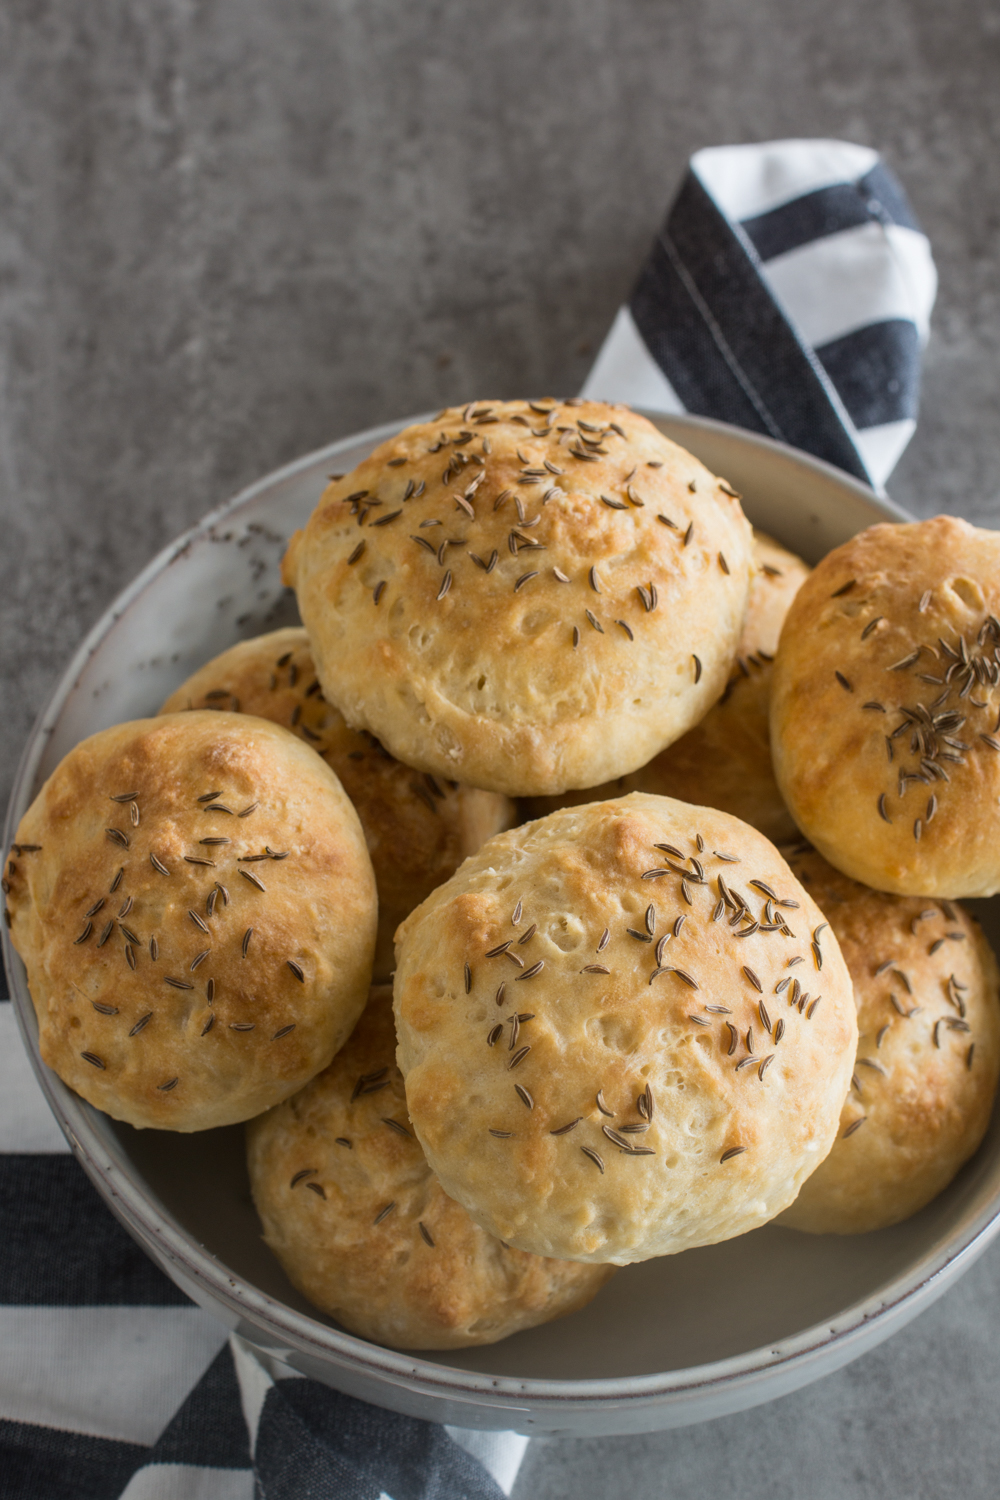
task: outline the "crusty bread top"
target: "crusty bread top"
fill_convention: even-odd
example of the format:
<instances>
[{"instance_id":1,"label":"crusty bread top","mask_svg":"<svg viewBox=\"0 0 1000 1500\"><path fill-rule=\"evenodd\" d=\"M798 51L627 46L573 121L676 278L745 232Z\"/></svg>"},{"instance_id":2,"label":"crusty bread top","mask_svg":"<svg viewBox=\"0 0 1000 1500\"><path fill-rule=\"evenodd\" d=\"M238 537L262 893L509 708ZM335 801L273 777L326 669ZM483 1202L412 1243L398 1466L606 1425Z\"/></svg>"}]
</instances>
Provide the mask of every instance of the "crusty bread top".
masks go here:
<instances>
[{"instance_id":1,"label":"crusty bread top","mask_svg":"<svg viewBox=\"0 0 1000 1500\"><path fill-rule=\"evenodd\" d=\"M854 1058L857 1032L851 981L827 924L772 845L753 829L718 811L637 793L623 799L563 810L491 840L404 922L397 939L395 994L400 1059L413 1126L442 1184L489 1232L534 1252L622 1264L728 1238L758 1226L785 1207L833 1141Z\"/></svg>"},{"instance_id":2,"label":"crusty bread top","mask_svg":"<svg viewBox=\"0 0 1000 1500\"><path fill-rule=\"evenodd\" d=\"M332 771L289 731L251 716L195 712L119 724L82 741L63 759L24 816L6 873L12 938L25 963L39 1025L42 1056L65 1082L98 1108L135 1125L190 1131L247 1119L293 1092L328 1063L363 1008L370 980L376 916L374 879L357 816Z\"/></svg>"},{"instance_id":3,"label":"crusty bread top","mask_svg":"<svg viewBox=\"0 0 1000 1500\"><path fill-rule=\"evenodd\" d=\"M405 764L516 795L541 794L594 784L636 768L696 722L725 687L745 614L751 569L750 530L734 492L646 420L622 407L578 401L497 403L450 410L387 441L349 475L332 482L306 528L292 538L285 561L285 580L295 588L325 694L354 728L368 728Z\"/></svg>"},{"instance_id":4,"label":"crusty bread top","mask_svg":"<svg viewBox=\"0 0 1000 1500\"><path fill-rule=\"evenodd\" d=\"M814 851L793 850L788 855L791 867L824 912L838 939L856 990L859 1030L857 1061L835 1144L782 1219L792 1227L823 1233L856 1233L889 1226L916 1212L942 1190L978 1145L989 1122L1000 1069L1000 980L996 960L979 926L957 903L891 895L871 890L836 871Z\"/></svg>"},{"instance_id":5,"label":"crusty bread top","mask_svg":"<svg viewBox=\"0 0 1000 1500\"><path fill-rule=\"evenodd\" d=\"M775 663L771 708L772 748L777 781L796 823L832 864L868 886L901 894L955 897L989 895L1000 889L1000 534L945 515L917 524L872 526L826 556L799 591L786 618Z\"/></svg>"},{"instance_id":6,"label":"crusty bread top","mask_svg":"<svg viewBox=\"0 0 1000 1500\"><path fill-rule=\"evenodd\" d=\"M766 535L755 530L753 541L757 570L751 584L748 608L733 670L722 697L696 726L637 771L586 791L528 800L526 811L533 817L542 816L560 806L607 799L638 791L668 796L728 812L757 828L775 843L794 838L798 832L774 781L770 749L769 713L772 664L785 614L809 570L805 563Z\"/></svg>"},{"instance_id":7,"label":"crusty bread top","mask_svg":"<svg viewBox=\"0 0 1000 1500\"><path fill-rule=\"evenodd\" d=\"M586 1304L612 1272L610 1267L583 1265L525 1254L486 1234L442 1189L412 1135L400 1073L396 1067L391 988L375 988L353 1035L331 1065L301 1092L247 1126L250 1183L268 1242L294 1284L318 1306L359 1336L403 1348L451 1348L490 1343Z\"/></svg>"}]
</instances>

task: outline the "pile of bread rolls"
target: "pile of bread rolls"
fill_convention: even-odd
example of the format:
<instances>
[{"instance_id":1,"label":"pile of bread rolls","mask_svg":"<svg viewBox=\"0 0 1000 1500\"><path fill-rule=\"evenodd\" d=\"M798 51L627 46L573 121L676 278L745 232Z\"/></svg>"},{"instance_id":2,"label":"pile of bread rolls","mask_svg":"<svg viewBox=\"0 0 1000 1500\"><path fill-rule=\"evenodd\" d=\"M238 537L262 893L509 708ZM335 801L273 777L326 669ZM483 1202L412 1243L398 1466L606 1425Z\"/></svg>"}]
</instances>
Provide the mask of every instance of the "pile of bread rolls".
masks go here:
<instances>
[{"instance_id":1,"label":"pile of bread rolls","mask_svg":"<svg viewBox=\"0 0 1000 1500\"><path fill-rule=\"evenodd\" d=\"M800 1231L849 1233L889 1226L926 1205L976 1149L986 1128L1000 1069L998 967L976 924L956 900L1000 890L1000 538L954 520L872 527L814 569L750 529L733 488L625 406L549 400L470 404L404 430L329 487L284 560L304 626L245 641L203 666L152 717L101 731L69 752L23 818L4 873L8 926L26 966L45 1062L90 1103L135 1126L190 1132L247 1120L249 1173L266 1240L299 1290L351 1332L389 1345L433 1349L488 1342L583 1306L618 1266L732 1238L777 1218Z\"/></svg>"}]
</instances>

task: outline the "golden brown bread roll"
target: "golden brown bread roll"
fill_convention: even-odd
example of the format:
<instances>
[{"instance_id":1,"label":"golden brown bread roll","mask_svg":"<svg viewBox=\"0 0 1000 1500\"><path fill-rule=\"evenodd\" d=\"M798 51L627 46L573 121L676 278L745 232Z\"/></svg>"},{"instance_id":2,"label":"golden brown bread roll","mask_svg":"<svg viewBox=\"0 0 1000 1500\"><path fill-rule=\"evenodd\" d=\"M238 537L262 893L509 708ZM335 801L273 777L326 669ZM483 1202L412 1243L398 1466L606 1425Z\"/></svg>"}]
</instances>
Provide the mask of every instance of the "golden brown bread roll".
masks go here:
<instances>
[{"instance_id":1,"label":"golden brown bread roll","mask_svg":"<svg viewBox=\"0 0 1000 1500\"><path fill-rule=\"evenodd\" d=\"M919 1210L943 1190L980 1143L990 1119L1000 1068L1000 977L995 959L977 923L955 904L874 892L836 871L814 851L789 853L790 865L831 924L854 983L860 1033L856 1066L834 1147L781 1218L788 1226L817 1233L857 1233L894 1225Z\"/></svg>"},{"instance_id":2,"label":"golden brown bread roll","mask_svg":"<svg viewBox=\"0 0 1000 1500\"><path fill-rule=\"evenodd\" d=\"M1000 535L944 515L918 524L872 526L826 556L803 586L790 608L777 653L771 702L772 750L778 784L798 827L832 864L868 886L897 893L955 898L988 895L1000 890Z\"/></svg>"},{"instance_id":3,"label":"golden brown bread roll","mask_svg":"<svg viewBox=\"0 0 1000 1500\"><path fill-rule=\"evenodd\" d=\"M70 1086L98 1109L138 1127L193 1131L245 1120L296 1091L326 1065L349 1034L367 998L375 933L375 881L356 814L332 771L288 730L249 716L195 712L119 724L82 741L62 760L21 821L6 876L12 940L24 961L38 1022L42 1058Z\"/></svg>"},{"instance_id":4,"label":"golden brown bread roll","mask_svg":"<svg viewBox=\"0 0 1000 1500\"><path fill-rule=\"evenodd\" d=\"M301 627L290 627L239 643L202 666L165 701L161 713L201 707L243 712L284 724L320 753L337 775L358 813L372 860L378 890L379 914L374 970L375 978L389 978L394 965L393 936L401 920L491 835L511 825L514 807L506 797L418 773L391 757L371 735L350 731L340 713L328 704L320 693L307 634Z\"/></svg>"},{"instance_id":5,"label":"golden brown bread roll","mask_svg":"<svg viewBox=\"0 0 1000 1500\"><path fill-rule=\"evenodd\" d=\"M613 1272L609 1268L543 1258L507 1247L485 1233L442 1189L412 1135L395 1050L391 988L376 988L350 1040L331 1065L299 1094L247 1125L248 1162L253 1193L269 1245L295 1286L317 1306L360 1337L401 1348L447 1349L491 1342L585 1306Z\"/></svg>"},{"instance_id":6,"label":"golden brown bread roll","mask_svg":"<svg viewBox=\"0 0 1000 1500\"><path fill-rule=\"evenodd\" d=\"M632 771L696 723L725 688L745 614L751 567L750 530L733 491L643 418L623 408L583 401L531 403L517 401L451 409L388 440L349 475L332 483L305 529L293 536L284 563L284 579L295 588L325 695L355 728L368 728L399 760L426 771L515 795L554 793Z\"/></svg>"},{"instance_id":7,"label":"golden brown bread roll","mask_svg":"<svg viewBox=\"0 0 1000 1500\"><path fill-rule=\"evenodd\" d=\"M443 1186L488 1232L535 1253L622 1264L727 1239L763 1224L787 1206L833 1143L856 1049L857 1031L851 981L827 924L772 845L755 830L724 813L636 792L625 799L567 809L491 840L404 922L398 934L395 991L399 1059L413 1128Z\"/></svg>"},{"instance_id":8,"label":"golden brown bread roll","mask_svg":"<svg viewBox=\"0 0 1000 1500\"><path fill-rule=\"evenodd\" d=\"M754 555L757 571L751 583L748 608L734 668L723 696L696 726L639 770L598 787L553 798L528 799L524 812L531 817L543 816L561 806L608 799L637 790L719 808L751 824L777 844L795 837L798 832L776 786L770 754L769 707L772 664L785 614L809 569L805 563L763 533L754 531Z\"/></svg>"}]
</instances>

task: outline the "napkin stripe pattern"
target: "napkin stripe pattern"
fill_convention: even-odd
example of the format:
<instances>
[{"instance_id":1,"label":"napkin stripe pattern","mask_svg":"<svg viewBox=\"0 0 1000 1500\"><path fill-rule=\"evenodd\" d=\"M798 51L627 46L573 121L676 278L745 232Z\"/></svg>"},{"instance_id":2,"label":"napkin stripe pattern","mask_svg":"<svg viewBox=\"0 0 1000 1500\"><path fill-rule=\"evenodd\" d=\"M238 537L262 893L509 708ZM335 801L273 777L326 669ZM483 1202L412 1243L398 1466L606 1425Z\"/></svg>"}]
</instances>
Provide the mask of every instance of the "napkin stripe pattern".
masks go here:
<instances>
[{"instance_id":1,"label":"napkin stripe pattern","mask_svg":"<svg viewBox=\"0 0 1000 1500\"><path fill-rule=\"evenodd\" d=\"M0 1307L191 1306L184 1294L162 1273L112 1217L74 1159L68 1154L11 1153L0 1156L0 1221L5 1227L4 1255L0 1261Z\"/></svg>"},{"instance_id":2,"label":"napkin stripe pattern","mask_svg":"<svg viewBox=\"0 0 1000 1500\"><path fill-rule=\"evenodd\" d=\"M802 343L760 275L759 262L746 241L725 218L693 171L687 176L629 303L639 333L687 410L709 415L800 447L808 443L811 451L862 479L867 475L845 423L845 414L815 354Z\"/></svg>"},{"instance_id":3,"label":"napkin stripe pattern","mask_svg":"<svg viewBox=\"0 0 1000 1500\"><path fill-rule=\"evenodd\" d=\"M340 1500L379 1500L384 1494L395 1500L502 1500L509 1495L528 1440L510 1433L479 1433L445 1427L386 1411L349 1396L335 1392L254 1351L236 1335L231 1341L261 1500L299 1500L304 1495L335 1495Z\"/></svg>"},{"instance_id":4,"label":"napkin stripe pattern","mask_svg":"<svg viewBox=\"0 0 1000 1500\"><path fill-rule=\"evenodd\" d=\"M22 1048L11 1003L0 1002L0 1359L0 1491L4 1498L114 1500L226 1338L225 1330L188 1300L120 1227L73 1158L51 1114Z\"/></svg>"},{"instance_id":5,"label":"napkin stripe pattern","mask_svg":"<svg viewBox=\"0 0 1000 1500\"><path fill-rule=\"evenodd\" d=\"M930 249L900 184L874 151L837 141L789 141L711 149L696 153L629 301L619 314L584 387L583 394L669 411L685 410L730 422L797 446L880 488L915 430L921 356L937 286Z\"/></svg>"},{"instance_id":6,"label":"napkin stripe pattern","mask_svg":"<svg viewBox=\"0 0 1000 1500\"><path fill-rule=\"evenodd\" d=\"M255 1500L256 1490L248 1433L231 1349L227 1343L212 1362L150 1451L145 1453L121 1496L121 1500L206 1500Z\"/></svg>"},{"instance_id":7,"label":"napkin stripe pattern","mask_svg":"<svg viewBox=\"0 0 1000 1500\"><path fill-rule=\"evenodd\" d=\"M902 187L883 162L876 160L874 165L855 180L813 189L775 207L741 219L741 226L764 262L833 233L868 224L874 218L885 224L897 224L919 232L920 227ZM849 158L855 166L866 158L856 156L853 148Z\"/></svg>"},{"instance_id":8,"label":"napkin stripe pattern","mask_svg":"<svg viewBox=\"0 0 1000 1500\"><path fill-rule=\"evenodd\" d=\"M13 1500L117 1500L182 1407L193 1385L225 1344L226 1331L193 1304L148 1257L117 1222L72 1156L50 1113L21 1044L11 1003L0 1000L0 1291L0 1495ZM194 1500L197 1492L185 1484L172 1491L161 1491L164 1500ZM246 1446L246 1432L237 1396L234 1411ZM206 1500L231 1500L219 1489L206 1491ZM252 1482L246 1483L244 1500L252 1500Z\"/></svg>"},{"instance_id":9,"label":"napkin stripe pattern","mask_svg":"<svg viewBox=\"0 0 1000 1500\"><path fill-rule=\"evenodd\" d=\"M38 1425L0 1420L0 1492L6 1500L88 1500L116 1500L147 1453L147 1449L141 1446Z\"/></svg>"}]
</instances>

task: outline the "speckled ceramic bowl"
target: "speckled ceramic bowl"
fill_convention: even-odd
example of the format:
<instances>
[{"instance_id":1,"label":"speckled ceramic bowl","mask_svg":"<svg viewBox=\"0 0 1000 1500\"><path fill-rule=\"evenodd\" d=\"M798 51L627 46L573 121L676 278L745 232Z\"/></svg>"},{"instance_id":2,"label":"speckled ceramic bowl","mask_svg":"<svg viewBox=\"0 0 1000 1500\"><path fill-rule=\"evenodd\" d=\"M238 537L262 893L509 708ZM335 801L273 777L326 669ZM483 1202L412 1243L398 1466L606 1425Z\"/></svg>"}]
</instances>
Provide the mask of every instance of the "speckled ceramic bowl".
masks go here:
<instances>
[{"instance_id":1,"label":"speckled ceramic bowl","mask_svg":"<svg viewBox=\"0 0 1000 1500\"><path fill-rule=\"evenodd\" d=\"M624 1269L583 1312L485 1348L439 1356L392 1352L350 1336L309 1309L263 1245L250 1199L240 1127L189 1136L131 1130L96 1112L63 1086L38 1057L36 1024L22 969L3 936L23 1036L45 1093L79 1161L119 1219L184 1291L255 1345L337 1389L403 1412L464 1426L595 1435L646 1431L691 1423L769 1400L840 1367L918 1314L970 1265L1000 1227L1000 1142L996 1121L978 1154L943 1195L916 1217L893 1229L855 1238L813 1237L771 1225L731 1242ZM330 470L347 471L402 424L394 424L339 442L264 479L218 510L150 564L97 624L68 667L27 745L9 807L6 842L44 777L77 740L114 722L149 714L198 665L236 640L294 620L294 603L280 585L278 566L286 538L312 511ZM656 418L661 428L738 487L751 520L812 562L873 521L904 518L892 505L818 460L704 419ZM996 902L979 903L982 919L995 922Z\"/></svg>"}]
</instances>

